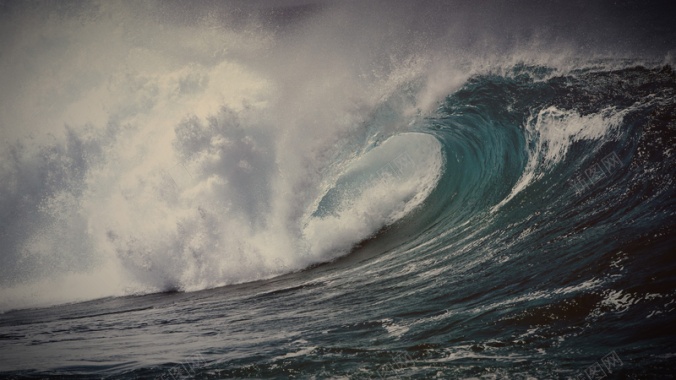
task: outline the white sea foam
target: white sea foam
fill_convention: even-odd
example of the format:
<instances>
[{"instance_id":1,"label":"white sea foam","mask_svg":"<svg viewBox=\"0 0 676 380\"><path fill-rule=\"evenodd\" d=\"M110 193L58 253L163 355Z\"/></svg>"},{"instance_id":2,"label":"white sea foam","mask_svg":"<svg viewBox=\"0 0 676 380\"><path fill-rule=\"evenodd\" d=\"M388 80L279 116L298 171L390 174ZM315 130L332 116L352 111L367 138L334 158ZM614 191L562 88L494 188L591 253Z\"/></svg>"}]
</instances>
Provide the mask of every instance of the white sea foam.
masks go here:
<instances>
[{"instance_id":1,"label":"white sea foam","mask_svg":"<svg viewBox=\"0 0 676 380\"><path fill-rule=\"evenodd\" d=\"M228 8L189 12L165 4L162 15L145 4L102 2L76 9L43 6L32 9L17 8L12 15L4 15L3 27L12 34L2 38L0 114L3 142L0 148L2 275L0 281L0 309L46 305L117 295L178 289L194 290L270 277L347 253L351 246L407 214L429 195L441 166L439 146L432 137L412 134L386 139L406 131L420 109L434 107L436 97L463 81L449 73L429 84L424 78L432 60L407 52L411 58L375 66L373 44L388 36L361 30L372 37L355 42L353 34L337 33L348 22L358 24L349 11L314 9L309 17L285 26L283 33L263 23L254 10L248 19ZM353 161L367 165L372 156L384 162L401 149L424 171L402 173L364 185L358 198L344 201L330 218L310 217L321 197ZM421 100L401 98L401 86L418 85ZM373 114L378 109L387 114L383 121ZM375 32L383 26L371 25L364 28Z\"/></svg>"},{"instance_id":2,"label":"white sea foam","mask_svg":"<svg viewBox=\"0 0 676 380\"><path fill-rule=\"evenodd\" d=\"M561 110L555 107L548 107L541 110L536 114L530 117L525 126L528 150L528 161L522 175L512 189L509 195L491 209L492 213L498 210L531 184L540 179L557 163L564 159L571 145L576 141L589 140L598 140L604 137L610 137L612 132L622 121L627 110L618 110L614 108L605 109L597 113L586 115L580 115L576 110Z\"/></svg>"}]
</instances>

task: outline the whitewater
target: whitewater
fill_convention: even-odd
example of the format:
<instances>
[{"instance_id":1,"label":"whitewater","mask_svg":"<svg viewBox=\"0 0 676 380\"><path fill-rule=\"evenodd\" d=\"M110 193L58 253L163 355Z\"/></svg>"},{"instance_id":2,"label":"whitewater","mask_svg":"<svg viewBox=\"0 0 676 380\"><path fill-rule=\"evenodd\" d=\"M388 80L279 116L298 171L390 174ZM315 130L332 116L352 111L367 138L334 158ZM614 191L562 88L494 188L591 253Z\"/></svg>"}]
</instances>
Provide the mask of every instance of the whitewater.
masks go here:
<instances>
[{"instance_id":1,"label":"whitewater","mask_svg":"<svg viewBox=\"0 0 676 380\"><path fill-rule=\"evenodd\" d=\"M349 378L530 379L671 378L674 366L676 187L674 181L676 130L675 37L667 2L536 3L406 1L340 2L292 0L280 2L33 1L0 5L0 378Z\"/></svg>"}]
</instances>

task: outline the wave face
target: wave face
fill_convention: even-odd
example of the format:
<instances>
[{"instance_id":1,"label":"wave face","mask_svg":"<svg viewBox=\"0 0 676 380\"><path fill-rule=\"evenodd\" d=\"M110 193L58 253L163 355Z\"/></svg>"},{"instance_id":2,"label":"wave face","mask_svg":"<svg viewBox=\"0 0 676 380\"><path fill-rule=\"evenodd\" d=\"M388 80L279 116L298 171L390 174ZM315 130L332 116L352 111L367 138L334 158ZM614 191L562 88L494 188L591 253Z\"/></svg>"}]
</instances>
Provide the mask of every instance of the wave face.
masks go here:
<instances>
[{"instance_id":1,"label":"wave face","mask_svg":"<svg viewBox=\"0 0 676 380\"><path fill-rule=\"evenodd\" d=\"M119 298L51 309L78 320L98 308L125 327L138 317L161 320L149 336L169 322L198 331L172 340L176 353L159 352L154 338L138 345L140 358L126 360L122 348L99 344L95 360L111 365L62 367L67 350L36 365L7 357L0 371L83 374L158 376L196 352L209 364L196 370L201 377L357 376L462 378L481 375L499 378L576 376L596 361L627 376L670 374L673 367L676 211L676 118L676 79L671 55L663 54L663 39L633 45L646 14L625 28L596 30L593 22L560 26L592 37L579 48L577 40L558 41L547 17L538 18L531 31L518 27L529 2L512 11L487 3L485 13L473 13L467 4L309 4L294 1L274 9L256 2L238 8L229 3L187 9L181 3L160 5L105 2L28 7L14 4L3 9L3 64L1 106L0 225L0 310L5 312L2 329L14 328L21 318L40 318L14 310L114 297L179 291L178 307L153 298ZM34 333L0 333L7 346ZM88 342L97 332L73 328L74 339ZM636 11L627 5L609 10L622 15ZM514 15L496 26L492 14ZM596 56L585 50L597 46L609 49ZM178 317L170 322L161 318L168 309ZM250 331L238 324L245 320L261 330ZM473 25L482 32L460 33Z\"/></svg>"}]
</instances>

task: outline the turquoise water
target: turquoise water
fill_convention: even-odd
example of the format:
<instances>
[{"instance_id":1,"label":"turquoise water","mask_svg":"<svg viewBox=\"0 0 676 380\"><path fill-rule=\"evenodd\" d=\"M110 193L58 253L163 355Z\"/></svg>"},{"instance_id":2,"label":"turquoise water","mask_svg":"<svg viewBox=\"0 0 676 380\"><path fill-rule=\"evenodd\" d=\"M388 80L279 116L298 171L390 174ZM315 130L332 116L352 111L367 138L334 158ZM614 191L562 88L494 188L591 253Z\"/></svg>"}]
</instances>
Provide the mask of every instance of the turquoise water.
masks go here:
<instances>
[{"instance_id":1,"label":"turquoise water","mask_svg":"<svg viewBox=\"0 0 676 380\"><path fill-rule=\"evenodd\" d=\"M259 3L186 6L170 3L158 7L118 3L2 6L5 29L2 79L17 96L3 89L1 164L0 378L116 378L481 379L660 379L673 378L676 210L674 178L676 135L676 79L663 12L629 2L576 15L582 4L534 11L536 38L520 22L532 5L525 1L508 10L487 2L479 13L460 3L287 4L275 8ZM586 50L601 46L619 53L600 58ZM620 32L612 27L617 20L630 20ZM497 22L492 16L506 14L514 17ZM380 22L363 22L376 14Z\"/></svg>"}]
</instances>

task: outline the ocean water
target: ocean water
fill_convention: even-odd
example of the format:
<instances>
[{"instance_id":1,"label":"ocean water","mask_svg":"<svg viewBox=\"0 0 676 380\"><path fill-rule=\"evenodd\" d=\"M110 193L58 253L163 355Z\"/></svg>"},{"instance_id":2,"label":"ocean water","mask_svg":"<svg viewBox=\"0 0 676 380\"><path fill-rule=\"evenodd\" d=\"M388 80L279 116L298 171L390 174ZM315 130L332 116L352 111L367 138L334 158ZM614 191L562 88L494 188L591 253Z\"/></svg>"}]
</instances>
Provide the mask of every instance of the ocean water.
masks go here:
<instances>
[{"instance_id":1,"label":"ocean water","mask_svg":"<svg viewBox=\"0 0 676 380\"><path fill-rule=\"evenodd\" d=\"M676 75L674 68L676 32L668 2L513 2L213 2L44 2L0 3L0 349L1 379L219 379L223 378L370 379L669 379L676 373L676 183Z\"/></svg>"}]
</instances>

